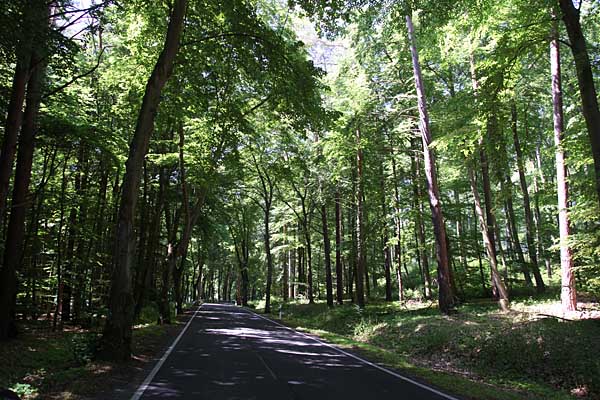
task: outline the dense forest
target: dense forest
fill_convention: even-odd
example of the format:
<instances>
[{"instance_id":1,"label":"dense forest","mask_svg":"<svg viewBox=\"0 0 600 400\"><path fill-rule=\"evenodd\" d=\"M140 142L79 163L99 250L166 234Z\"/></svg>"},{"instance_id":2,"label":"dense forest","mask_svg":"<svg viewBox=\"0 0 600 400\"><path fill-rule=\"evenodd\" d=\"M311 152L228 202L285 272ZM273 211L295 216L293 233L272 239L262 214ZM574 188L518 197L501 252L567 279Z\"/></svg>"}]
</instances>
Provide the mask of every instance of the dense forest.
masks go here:
<instances>
[{"instance_id":1,"label":"dense forest","mask_svg":"<svg viewBox=\"0 0 600 400\"><path fill-rule=\"evenodd\" d=\"M578 295L592 299L600 296L600 114L597 88L600 83L600 2L579 0L433 1L280 1L114 0L5 0L0 3L0 229L0 339L18 337L21 325L40 320L56 331L68 324L102 329L97 358L124 361L132 356L132 326L145 314L167 325L193 301L231 301L246 306L262 299L265 313L276 312L273 301L326 302L330 308L349 302L360 308L371 302L435 301L440 313L449 314L471 299L493 299L502 310L510 310L512 297L552 293L560 302L564 319L579 316ZM318 34L308 34L298 27L314 26Z\"/></svg>"}]
</instances>

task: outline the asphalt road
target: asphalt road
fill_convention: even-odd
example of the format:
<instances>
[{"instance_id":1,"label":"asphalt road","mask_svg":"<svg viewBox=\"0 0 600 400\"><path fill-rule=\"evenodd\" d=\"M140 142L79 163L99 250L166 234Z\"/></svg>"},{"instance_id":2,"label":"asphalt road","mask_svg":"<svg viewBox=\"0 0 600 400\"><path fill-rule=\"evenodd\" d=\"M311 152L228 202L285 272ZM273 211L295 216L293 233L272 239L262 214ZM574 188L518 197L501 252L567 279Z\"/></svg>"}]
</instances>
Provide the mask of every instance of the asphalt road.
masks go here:
<instances>
[{"instance_id":1,"label":"asphalt road","mask_svg":"<svg viewBox=\"0 0 600 400\"><path fill-rule=\"evenodd\" d=\"M298 332L291 330L236 306L219 304L203 304L190 322L188 327L162 365L158 364L155 370L156 374L148 376L146 383L132 399L205 399L212 400L231 399L276 399L339 400L361 399L452 400L453 398L401 378L393 371L386 371Z\"/></svg>"}]
</instances>

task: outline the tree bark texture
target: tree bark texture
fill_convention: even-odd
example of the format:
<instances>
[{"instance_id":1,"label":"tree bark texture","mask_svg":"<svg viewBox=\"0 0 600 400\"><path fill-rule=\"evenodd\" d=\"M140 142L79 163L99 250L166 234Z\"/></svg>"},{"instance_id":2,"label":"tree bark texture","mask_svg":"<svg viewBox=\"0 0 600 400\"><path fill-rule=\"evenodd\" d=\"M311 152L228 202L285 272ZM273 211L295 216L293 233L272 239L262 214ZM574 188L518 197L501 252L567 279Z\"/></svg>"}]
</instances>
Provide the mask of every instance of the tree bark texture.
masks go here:
<instances>
[{"instance_id":1,"label":"tree bark texture","mask_svg":"<svg viewBox=\"0 0 600 400\"><path fill-rule=\"evenodd\" d=\"M492 282L493 286L496 288L499 301L500 308L505 311L509 309L509 304L508 293L499 273L497 260L496 249L493 244L491 233L492 229L484 217L484 214L481 203L473 169L469 165L468 170L468 174L475 205L475 209L478 219L486 251L490 262Z\"/></svg>"},{"instance_id":2,"label":"tree bark texture","mask_svg":"<svg viewBox=\"0 0 600 400\"><path fill-rule=\"evenodd\" d=\"M32 65L36 65L33 70L27 86L27 105L23 115L23 124L18 146L17 162L15 172L10 218L8 224L3 263L0 273L0 340L15 336L17 332L15 323L16 297L18 287L17 276L17 271L21 263L25 237L25 222L30 200L29 191L34 151L34 142L37 131L37 121L41 100L41 93L46 64L41 59L41 54L35 50L31 58Z\"/></svg>"},{"instance_id":3,"label":"tree bark texture","mask_svg":"<svg viewBox=\"0 0 600 400\"><path fill-rule=\"evenodd\" d=\"M571 50L574 58L582 106L582 110L586 125L591 145L592 154L594 162L595 180L597 195L600 202L600 112L592 68L585 39L580 22L580 13L571 0L559 0L559 4L562 12L562 16L569 38Z\"/></svg>"},{"instance_id":4,"label":"tree bark texture","mask_svg":"<svg viewBox=\"0 0 600 400\"><path fill-rule=\"evenodd\" d=\"M47 25L43 21L43 16L48 7L45 1L39 0L28 0L25 15L21 22L20 31L22 38L16 47L17 57L10 94L0 157L0 227L3 227L10 180L13 170L13 164L17 146L18 134L23 121L23 107L25 99L27 83L30 78L31 68L34 64L31 60L33 49L33 43L36 30L43 29ZM44 42L40 40L37 45Z\"/></svg>"},{"instance_id":5,"label":"tree bark texture","mask_svg":"<svg viewBox=\"0 0 600 400\"><path fill-rule=\"evenodd\" d=\"M98 357L111 360L128 360L131 355L131 340L134 306L131 279L131 265L135 241L133 223L144 157L147 152L151 135L154 127L154 120L160 101L161 92L172 72L175 58L177 54L188 0L175 0L168 26L164 46L147 83L132 142L130 144L125 174L123 180L115 236L113 259L113 271L109 301L109 312L103 334L101 348Z\"/></svg>"},{"instance_id":6,"label":"tree bark texture","mask_svg":"<svg viewBox=\"0 0 600 400\"><path fill-rule=\"evenodd\" d=\"M447 238L438 184L434 153L430 146L432 141L424 87L412 20L411 15L406 15L406 23L412 59L415 84L418 100L419 118L419 127L422 139L424 159L424 168L432 217L432 221L436 244L436 253L438 265L438 303L441 313L448 313L454 306L455 301L450 281L450 266L447 248Z\"/></svg>"},{"instance_id":7,"label":"tree bark texture","mask_svg":"<svg viewBox=\"0 0 600 400\"><path fill-rule=\"evenodd\" d=\"M550 55L552 86L553 117L554 129L554 140L556 148L556 160L559 228L561 269L561 300L563 311L575 311L577 307L577 301L575 284L573 254L569 243L570 229L570 223L568 209L568 195L567 170L563 146L564 124L562 91L560 59L560 52L557 28L554 24L550 49Z\"/></svg>"}]
</instances>

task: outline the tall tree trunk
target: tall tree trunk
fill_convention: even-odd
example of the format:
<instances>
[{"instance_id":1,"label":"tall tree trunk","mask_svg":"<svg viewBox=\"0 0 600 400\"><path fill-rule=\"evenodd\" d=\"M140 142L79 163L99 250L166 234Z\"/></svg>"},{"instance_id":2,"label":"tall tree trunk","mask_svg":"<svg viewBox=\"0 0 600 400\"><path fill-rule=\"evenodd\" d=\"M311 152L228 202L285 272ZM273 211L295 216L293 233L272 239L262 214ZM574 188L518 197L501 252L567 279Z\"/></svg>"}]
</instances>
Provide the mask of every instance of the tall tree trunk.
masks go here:
<instances>
[{"instance_id":1,"label":"tall tree trunk","mask_svg":"<svg viewBox=\"0 0 600 400\"><path fill-rule=\"evenodd\" d=\"M175 57L177 53L188 0L176 0L173 7L162 52L147 83L141 108L139 112L133 139L130 145L125 174L123 180L114 246L113 269L109 302L109 312L103 334L101 348L98 354L100 358L112 360L128 360L131 355L131 339L134 308L131 279L131 267L133 248L135 241L133 224L143 161L147 152L162 89L172 73Z\"/></svg>"},{"instance_id":2,"label":"tall tree trunk","mask_svg":"<svg viewBox=\"0 0 600 400\"><path fill-rule=\"evenodd\" d=\"M27 90L27 105L23 117L23 125L19 141L11 208L5 245L3 265L0 271L0 339L6 339L17 335L16 322L16 297L18 288L17 273L21 263L25 237L25 226L26 214L30 201L29 194L34 148L34 142L37 129L37 119L40 107L42 85L45 72L45 63L41 59L41 55L35 50L31 60L34 67L29 80Z\"/></svg>"},{"instance_id":3,"label":"tall tree trunk","mask_svg":"<svg viewBox=\"0 0 600 400\"><path fill-rule=\"evenodd\" d=\"M310 304L314 303L313 277L312 270L312 247L310 229L310 223L308 222L303 226L305 236L306 246L305 258L306 266L306 271L307 293L308 298Z\"/></svg>"},{"instance_id":4,"label":"tall tree trunk","mask_svg":"<svg viewBox=\"0 0 600 400\"><path fill-rule=\"evenodd\" d=\"M575 311L577 307L577 301L572 250L569 243L570 229L570 223L568 211L568 195L567 170L563 145L564 125L560 59L560 52L556 22L553 27L550 48L550 56L552 83L553 116L554 128L554 139L556 150L557 187L558 199L558 212L560 240L561 274L561 300L563 311Z\"/></svg>"},{"instance_id":5,"label":"tall tree trunk","mask_svg":"<svg viewBox=\"0 0 600 400\"><path fill-rule=\"evenodd\" d=\"M184 277L185 267L187 256L188 246L184 246L182 251L183 251L179 260L179 267L175 266L173 273L173 277L174 291L176 307L176 314L179 315L183 314L183 310L184 296L182 292L183 288Z\"/></svg>"},{"instance_id":6,"label":"tall tree trunk","mask_svg":"<svg viewBox=\"0 0 600 400\"><path fill-rule=\"evenodd\" d=\"M261 195L263 198L263 203L261 207L264 213L264 241L267 264L267 274L266 291L265 295L266 296L264 313L271 313L271 293L273 270L273 263L271 251L270 236L270 217L274 188L274 184L267 170L259 164L259 163L253 153L252 157L254 164L260 183L261 191Z\"/></svg>"},{"instance_id":7,"label":"tall tree trunk","mask_svg":"<svg viewBox=\"0 0 600 400\"><path fill-rule=\"evenodd\" d=\"M71 206L68 219L67 242L65 255L66 263L63 272L62 308L61 321L71 321L71 305L73 290L72 286L74 282L75 276L76 261L74 259L75 240L76 236L77 214L75 206ZM80 185L76 182L75 187Z\"/></svg>"},{"instance_id":8,"label":"tall tree trunk","mask_svg":"<svg viewBox=\"0 0 600 400\"><path fill-rule=\"evenodd\" d=\"M594 163L596 190L600 202L600 112L594 78L586 43L580 22L580 13L571 0L559 0L562 16L569 38L571 48L575 63L582 105L582 110L589 136Z\"/></svg>"},{"instance_id":9,"label":"tall tree trunk","mask_svg":"<svg viewBox=\"0 0 600 400\"><path fill-rule=\"evenodd\" d=\"M249 294L249 283L248 266L247 259L244 264L243 268L241 271L241 305L246 307L248 306Z\"/></svg>"},{"instance_id":10,"label":"tall tree trunk","mask_svg":"<svg viewBox=\"0 0 600 400\"><path fill-rule=\"evenodd\" d=\"M508 293L499 273L496 253L496 249L493 244L491 233L492 229L485 219L474 174L472 169L469 165L468 170L469 179L474 200L476 213L479 221L480 228L490 263L491 268L492 284L496 288L500 306L502 310L507 311L509 307Z\"/></svg>"},{"instance_id":11,"label":"tall tree trunk","mask_svg":"<svg viewBox=\"0 0 600 400\"><path fill-rule=\"evenodd\" d=\"M78 173L80 181L80 189L78 195L78 214L77 219L79 220L78 235L78 241L75 253L76 266L75 271L75 281L73 297L73 317L79 322L85 304L84 299L84 294L86 290L86 277L88 274L89 257L91 248L91 241L84 239L88 237L88 231L83 228L92 221L88 221L88 209L86 196L88 189L89 170L90 168L88 160L86 145L82 144L79 151L78 169Z\"/></svg>"},{"instance_id":12,"label":"tall tree trunk","mask_svg":"<svg viewBox=\"0 0 600 400\"><path fill-rule=\"evenodd\" d=\"M280 259L282 263L282 283L281 292L284 303L289 300L289 283L290 273L289 269L290 269L288 262L289 262L288 257L288 250L281 252ZM287 225L284 224L283 229L282 228L284 246L287 245Z\"/></svg>"},{"instance_id":13,"label":"tall tree trunk","mask_svg":"<svg viewBox=\"0 0 600 400\"><path fill-rule=\"evenodd\" d=\"M296 249L290 248L288 251L289 275L289 283L288 290L290 299L295 299L296 295L296 281L297 283L296 276Z\"/></svg>"},{"instance_id":14,"label":"tall tree trunk","mask_svg":"<svg viewBox=\"0 0 600 400\"><path fill-rule=\"evenodd\" d=\"M545 233L545 223L541 213L539 201L540 201L540 189L538 186L538 174L542 185L546 183L541 164L540 147L539 149L539 142L536 147L536 159L538 172L533 177L534 201L534 220L536 228L536 248L538 260L543 259L546 266L548 278L552 278L550 258L546 250Z\"/></svg>"},{"instance_id":15,"label":"tall tree trunk","mask_svg":"<svg viewBox=\"0 0 600 400\"><path fill-rule=\"evenodd\" d=\"M62 176L60 195L60 203L59 220L57 236L56 267L56 278L57 282L56 291L56 306L53 318L53 323L52 327L53 331L56 330L57 324L58 323L62 324L62 320L59 320L59 316L62 316L63 298L63 254L64 256L63 247L63 235L62 233L64 225L65 203L66 203L65 199L67 186L67 177L66 172L70 155L68 153L65 157L61 176Z\"/></svg>"},{"instance_id":16,"label":"tall tree trunk","mask_svg":"<svg viewBox=\"0 0 600 400\"><path fill-rule=\"evenodd\" d=\"M413 201L415 212L415 225L417 241L416 251L421 271L425 299L431 299L431 285L432 287L427 251L427 247L425 235L425 230L423 220L423 208L421 200L421 194L420 175L421 171L418 147L416 140L412 140L413 155L411 158L411 171L413 183Z\"/></svg>"},{"instance_id":17,"label":"tall tree trunk","mask_svg":"<svg viewBox=\"0 0 600 400\"><path fill-rule=\"evenodd\" d=\"M146 302L147 295L156 266L156 250L159 246L160 238L161 216L163 212L164 196L164 192L168 181L168 177L165 168L161 168L159 175L159 184L158 193L154 202L153 212L148 224L148 231L147 244L143 247L145 251L140 256L139 269L135 279L134 294L135 301L134 318L138 317Z\"/></svg>"},{"instance_id":18,"label":"tall tree trunk","mask_svg":"<svg viewBox=\"0 0 600 400\"><path fill-rule=\"evenodd\" d=\"M336 226L335 235L336 257L335 261L336 275L336 299L338 304L343 305L343 270L341 249L342 231L342 219L339 188L335 192L335 222Z\"/></svg>"},{"instance_id":19,"label":"tall tree trunk","mask_svg":"<svg viewBox=\"0 0 600 400\"><path fill-rule=\"evenodd\" d=\"M367 256L368 258L368 242L367 233L369 228L368 216L368 212L364 212L364 210L368 210L369 208L366 202L365 192L363 186L362 192L362 196L363 220L362 224L363 228L363 245L364 247L362 252L363 256L364 276L364 281L365 295L367 299L371 297L371 292L369 276L369 270Z\"/></svg>"},{"instance_id":20,"label":"tall tree trunk","mask_svg":"<svg viewBox=\"0 0 600 400\"><path fill-rule=\"evenodd\" d=\"M500 253L504 267L506 264L503 251L501 247L500 236L494 213L494 206L492 199L488 159L486 151L486 144L492 144L497 131L497 119L494 111L491 111L486 124L486 133L487 143L482 134L478 141L478 152L482 179L485 207L485 218L487 225L485 232L488 238L484 238L485 245L490 261L497 270L497 249ZM473 91L476 98L478 98L479 92L479 82L476 74L475 59L474 54L470 53L470 71ZM494 298L501 298L500 288L497 285L497 280L492 272L491 277L492 294ZM479 197L476 185L474 188L473 195ZM490 253L488 247L493 247L493 254ZM476 213L479 214L476 203ZM471 175L475 175L472 170ZM491 260L493 255L493 261Z\"/></svg>"},{"instance_id":21,"label":"tall tree trunk","mask_svg":"<svg viewBox=\"0 0 600 400\"><path fill-rule=\"evenodd\" d=\"M497 259L496 232L496 221L493 209L491 194L491 186L489 176L489 168L487 160L487 156L485 150L485 143L480 139L479 146L479 155L482 178L482 182L484 197L485 214L487 225L486 232L488 236L489 246L493 247L494 251L493 250L494 263ZM495 298L501 298L500 288L497 285L496 278L493 273L491 277L492 279L492 293ZM488 257L492 257L488 250ZM486 242L486 251L488 246Z\"/></svg>"},{"instance_id":22,"label":"tall tree trunk","mask_svg":"<svg viewBox=\"0 0 600 400\"><path fill-rule=\"evenodd\" d=\"M26 88L30 73L31 58L33 49L33 42L36 30L47 25L43 20L44 10L48 9L46 2L41 0L27 0L23 19L21 22L19 31L21 38L16 47L16 63L11 86L10 97L8 105L1 151L0 156L0 229L4 229L4 218L10 182L17 145L18 134L23 121L23 108L26 92Z\"/></svg>"},{"instance_id":23,"label":"tall tree trunk","mask_svg":"<svg viewBox=\"0 0 600 400\"><path fill-rule=\"evenodd\" d=\"M321 211L322 220L324 251L324 257L326 280L326 293L327 303L329 307L333 307L334 300L333 299L333 284L332 280L331 259L331 249L329 233L327 215L327 208L326 204L322 204Z\"/></svg>"},{"instance_id":24,"label":"tall tree trunk","mask_svg":"<svg viewBox=\"0 0 600 400\"><path fill-rule=\"evenodd\" d=\"M352 302L356 304L355 292L354 288L355 288L357 264L357 241L356 218L356 202L353 198L351 208L347 214L348 216L348 221L347 223L350 230L350 258L348 268L348 295ZM356 178L355 169L353 169L352 180L352 184L353 188L352 193L356 193Z\"/></svg>"},{"instance_id":25,"label":"tall tree trunk","mask_svg":"<svg viewBox=\"0 0 600 400\"><path fill-rule=\"evenodd\" d=\"M404 301L404 288L401 268L402 266L402 249L401 245L402 241L401 212L400 205L400 198L398 186L398 180L396 164L393 148L393 144L390 137L390 155L392 162L392 173L394 189L394 209L395 234L397 242L394 247L395 251L397 284L398 284L398 296L400 302Z\"/></svg>"},{"instance_id":26,"label":"tall tree trunk","mask_svg":"<svg viewBox=\"0 0 600 400\"><path fill-rule=\"evenodd\" d=\"M496 173L497 178L500 183L501 190L501 194L505 204L505 213L509 240L507 241L509 245L513 244L513 250L520 266L527 286L532 286L532 281L529 267L525 260L520 241L518 229L515 216L513 200L512 183L510 175L508 171L508 158L506 150L506 145L503 139L497 140L499 149L498 166ZM516 119L512 119L512 129L516 129ZM508 279L508 274L505 274L505 279ZM493 135L501 136L497 132ZM500 235L497 239L500 240Z\"/></svg>"},{"instance_id":27,"label":"tall tree trunk","mask_svg":"<svg viewBox=\"0 0 600 400\"><path fill-rule=\"evenodd\" d=\"M526 239L530 264L536 283L536 290L540 293L545 292L545 285L542 277L540 273L534 238L535 232L530 200L525 173L523 157L519 140L517 125L517 110L514 101L511 105L513 142L515 151L521 190L523 198L526 232ZM526 124L525 128L526 133L528 128Z\"/></svg>"},{"instance_id":28,"label":"tall tree trunk","mask_svg":"<svg viewBox=\"0 0 600 400\"><path fill-rule=\"evenodd\" d=\"M297 248L297 258L298 260L297 265L296 282L297 280L296 288L296 292L299 296L301 294L306 296L306 282L304 270L305 264L305 248L301 246Z\"/></svg>"},{"instance_id":29,"label":"tall tree trunk","mask_svg":"<svg viewBox=\"0 0 600 400\"><path fill-rule=\"evenodd\" d=\"M391 267L391 250L389 244L389 239L386 221L387 219L387 211L385 193L385 177L382 163L380 167L380 174L381 178L380 180L381 202L383 227L382 242L384 257L384 266L385 288L385 301L392 301Z\"/></svg>"},{"instance_id":30,"label":"tall tree trunk","mask_svg":"<svg viewBox=\"0 0 600 400\"><path fill-rule=\"evenodd\" d=\"M460 210L456 223L456 232L460 255L460 261L462 266L465 273L465 277L467 276L468 272L467 258L466 256L463 226L463 215ZM457 205L461 204L460 200L460 196L458 191L454 191L455 201Z\"/></svg>"},{"instance_id":31,"label":"tall tree trunk","mask_svg":"<svg viewBox=\"0 0 600 400\"><path fill-rule=\"evenodd\" d=\"M267 204L265 204L264 221L264 226L265 230L264 237L264 242L267 261L267 271L266 294L265 308L264 311L266 313L271 313L271 292L273 269L273 264L271 251L270 238L270 206L271 208L270 202Z\"/></svg>"},{"instance_id":32,"label":"tall tree trunk","mask_svg":"<svg viewBox=\"0 0 600 400\"><path fill-rule=\"evenodd\" d=\"M406 17L406 22L412 58L415 85L417 93L419 114L419 126L422 138L424 158L424 167L428 190L430 207L432 214L432 220L436 244L436 253L438 265L438 300L440 311L447 314L454 306L455 300L450 281L450 266L447 248L447 239L443 213L437 179L437 172L435 162L435 156L430 146L432 141L424 87L414 33L413 24L409 13Z\"/></svg>"},{"instance_id":33,"label":"tall tree trunk","mask_svg":"<svg viewBox=\"0 0 600 400\"><path fill-rule=\"evenodd\" d=\"M356 128L356 140L357 146L356 163L356 179L357 183L356 202L356 248L356 264L357 268L356 275L356 300L357 304L360 308L364 308L365 304L364 286L365 266L365 254L366 250L365 241L364 223L363 194L363 158L360 128Z\"/></svg>"}]
</instances>

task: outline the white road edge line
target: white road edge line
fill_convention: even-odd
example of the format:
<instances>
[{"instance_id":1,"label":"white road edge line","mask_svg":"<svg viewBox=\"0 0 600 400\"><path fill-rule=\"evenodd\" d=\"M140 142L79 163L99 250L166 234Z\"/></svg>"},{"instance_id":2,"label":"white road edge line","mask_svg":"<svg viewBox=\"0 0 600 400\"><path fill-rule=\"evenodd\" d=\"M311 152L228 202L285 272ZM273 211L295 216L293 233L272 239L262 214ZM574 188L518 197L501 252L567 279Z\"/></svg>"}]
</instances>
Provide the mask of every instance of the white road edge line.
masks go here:
<instances>
[{"instance_id":1,"label":"white road edge line","mask_svg":"<svg viewBox=\"0 0 600 400\"><path fill-rule=\"evenodd\" d=\"M251 310L247 309L246 310L259 317L298 334L321 344L347 356L357 360L372 367L382 371L400 379L436 394L448 400L461 400L459 399L439 391L431 387L399 374L393 371L343 350L337 347L291 328L271 319L263 316Z\"/></svg>"},{"instance_id":2,"label":"white road edge line","mask_svg":"<svg viewBox=\"0 0 600 400\"><path fill-rule=\"evenodd\" d=\"M178 343L181 338L187 330L192 321L196 316L203 304L201 304L194 313L180 333L163 355L146 378L133 395L130 400L139 400L145 391L149 386L151 382L175 347Z\"/></svg>"}]
</instances>

